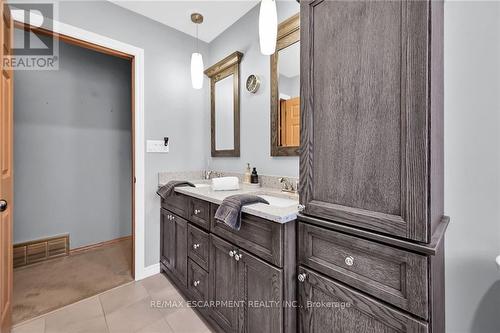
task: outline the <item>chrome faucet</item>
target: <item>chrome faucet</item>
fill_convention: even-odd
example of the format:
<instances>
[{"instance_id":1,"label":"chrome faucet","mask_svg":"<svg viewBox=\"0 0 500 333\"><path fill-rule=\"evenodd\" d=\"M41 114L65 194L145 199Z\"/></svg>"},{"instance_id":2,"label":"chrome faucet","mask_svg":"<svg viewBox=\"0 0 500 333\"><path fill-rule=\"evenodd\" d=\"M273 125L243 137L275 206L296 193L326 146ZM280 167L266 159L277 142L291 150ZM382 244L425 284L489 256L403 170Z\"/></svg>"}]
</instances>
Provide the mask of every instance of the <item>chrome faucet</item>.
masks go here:
<instances>
[{"instance_id":1,"label":"chrome faucet","mask_svg":"<svg viewBox=\"0 0 500 333\"><path fill-rule=\"evenodd\" d=\"M280 177L279 180L282 185L281 191L284 192L296 193L296 190L290 180L284 177Z\"/></svg>"},{"instance_id":2,"label":"chrome faucet","mask_svg":"<svg viewBox=\"0 0 500 333\"><path fill-rule=\"evenodd\" d=\"M204 170L203 173L203 177L205 180L209 180L213 178L218 178L222 176L223 175L219 172L217 172L210 170Z\"/></svg>"}]
</instances>

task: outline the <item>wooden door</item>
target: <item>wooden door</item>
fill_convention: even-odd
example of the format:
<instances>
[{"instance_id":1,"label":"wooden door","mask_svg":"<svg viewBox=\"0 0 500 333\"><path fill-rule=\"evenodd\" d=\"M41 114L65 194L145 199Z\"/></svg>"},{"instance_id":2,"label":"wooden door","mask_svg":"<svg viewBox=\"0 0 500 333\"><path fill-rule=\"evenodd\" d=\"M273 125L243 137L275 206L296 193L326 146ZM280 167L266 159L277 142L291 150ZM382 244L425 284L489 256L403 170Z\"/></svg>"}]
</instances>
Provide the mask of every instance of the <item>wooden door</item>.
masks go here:
<instances>
[{"instance_id":1,"label":"wooden door","mask_svg":"<svg viewBox=\"0 0 500 333\"><path fill-rule=\"evenodd\" d=\"M243 301L243 305L238 308L239 314L239 332L244 333L258 332L263 333L267 332L272 333L283 332L283 303L282 305L283 282L282 271L246 252L240 250L238 253L239 258L238 265L238 300Z\"/></svg>"},{"instance_id":2,"label":"wooden door","mask_svg":"<svg viewBox=\"0 0 500 333\"><path fill-rule=\"evenodd\" d=\"M209 300L218 303L210 308L210 316L222 327L225 332L236 332L238 320L237 313L237 307L227 302L237 302L237 262L234 258L234 251L237 251L237 247L211 234L210 239L210 255L209 278Z\"/></svg>"},{"instance_id":3,"label":"wooden door","mask_svg":"<svg viewBox=\"0 0 500 333\"><path fill-rule=\"evenodd\" d=\"M179 283L186 288L187 282L187 228L188 224L186 220L167 211L162 209L161 224L161 261L168 269L171 276Z\"/></svg>"},{"instance_id":4,"label":"wooden door","mask_svg":"<svg viewBox=\"0 0 500 333\"><path fill-rule=\"evenodd\" d=\"M12 256L13 246L12 242L13 204L13 73L12 69L5 67L5 57L12 54L13 22L8 8L4 1L0 1L0 9L2 18L2 22L0 34L2 42L1 57L2 63L1 68L2 76L1 80L0 123L0 239L0 333L10 332L11 320L12 292L13 266Z\"/></svg>"},{"instance_id":5,"label":"wooden door","mask_svg":"<svg viewBox=\"0 0 500 333\"><path fill-rule=\"evenodd\" d=\"M428 333L428 327L426 323L415 319L386 305L364 295L359 292L342 285L334 281L305 268L299 267L299 277L303 276L303 282L299 282L298 290L299 300L299 332L334 333Z\"/></svg>"},{"instance_id":6,"label":"wooden door","mask_svg":"<svg viewBox=\"0 0 500 333\"><path fill-rule=\"evenodd\" d=\"M299 146L300 142L300 97L290 99L286 100L280 100L281 136L281 145L285 147L295 147Z\"/></svg>"},{"instance_id":7,"label":"wooden door","mask_svg":"<svg viewBox=\"0 0 500 333\"><path fill-rule=\"evenodd\" d=\"M305 207L304 214L310 215L416 241L429 242L428 219L429 190L428 171L430 167L429 150L429 139L428 59L430 3L426 1L347 1L301 0L301 117L300 196L301 202Z\"/></svg>"}]
</instances>

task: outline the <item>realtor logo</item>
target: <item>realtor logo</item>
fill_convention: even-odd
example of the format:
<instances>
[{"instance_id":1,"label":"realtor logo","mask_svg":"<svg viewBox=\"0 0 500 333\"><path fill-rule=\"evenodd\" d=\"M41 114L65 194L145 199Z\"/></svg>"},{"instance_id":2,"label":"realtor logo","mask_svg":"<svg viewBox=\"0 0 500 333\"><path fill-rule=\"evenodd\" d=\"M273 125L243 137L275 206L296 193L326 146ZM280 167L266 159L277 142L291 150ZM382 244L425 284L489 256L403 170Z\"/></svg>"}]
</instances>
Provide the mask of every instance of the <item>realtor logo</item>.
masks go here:
<instances>
[{"instance_id":1,"label":"realtor logo","mask_svg":"<svg viewBox=\"0 0 500 333\"><path fill-rule=\"evenodd\" d=\"M57 70L59 61L59 48L58 39L53 37L53 21L55 17L55 12L56 6L52 3L10 3L12 17L17 21L16 28L14 33L13 54L2 61L14 70Z\"/></svg>"}]
</instances>

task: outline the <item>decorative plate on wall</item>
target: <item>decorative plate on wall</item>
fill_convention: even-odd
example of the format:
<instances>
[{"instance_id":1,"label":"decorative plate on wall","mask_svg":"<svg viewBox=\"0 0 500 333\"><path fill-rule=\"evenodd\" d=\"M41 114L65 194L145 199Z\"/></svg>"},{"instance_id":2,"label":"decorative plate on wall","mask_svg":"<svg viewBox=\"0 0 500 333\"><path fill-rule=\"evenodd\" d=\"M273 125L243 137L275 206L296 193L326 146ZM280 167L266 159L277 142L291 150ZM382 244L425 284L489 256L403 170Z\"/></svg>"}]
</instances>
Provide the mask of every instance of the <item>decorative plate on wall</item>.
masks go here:
<instances>
[{"instance_id":1,"label":"decorative plate on wall","mask_svg":"<svg viewBox=\"0 0 500 333\"><path fill-rule=\"evenodd\" d=\"M248 76L246 83L246 89L251 93L256 93L258 90L260 86L260 82L261 82L258 76L251 74L253 75Z\"/></svg>"}]
</instances>

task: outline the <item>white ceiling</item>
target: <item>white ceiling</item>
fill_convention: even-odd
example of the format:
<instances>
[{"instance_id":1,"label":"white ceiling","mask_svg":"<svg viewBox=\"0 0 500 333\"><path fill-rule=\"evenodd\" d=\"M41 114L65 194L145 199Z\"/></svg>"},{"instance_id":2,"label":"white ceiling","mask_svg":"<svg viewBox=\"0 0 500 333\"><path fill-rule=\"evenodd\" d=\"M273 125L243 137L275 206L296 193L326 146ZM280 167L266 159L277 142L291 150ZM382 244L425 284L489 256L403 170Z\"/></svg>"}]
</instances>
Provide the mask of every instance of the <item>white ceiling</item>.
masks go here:
<instances>
[{"instance_id":1,"label":"white ceiling","mask_svg":"<svg viewBox=\"0 0 500 333\"><path fill-rule=\"evenodd\" d=\"M223 0L215 1L194 1L180 0L174 1L170 0L158 1L135 1L109 0L118 5L195 37L196 35L196 29L195 24L191 22L190 15L194 12L200 12L204 17L204 21L199 27L199 38L207 43L211 41L254 7L260 1L248 0L227 1Z\"/></svg>"}]
</instances>

